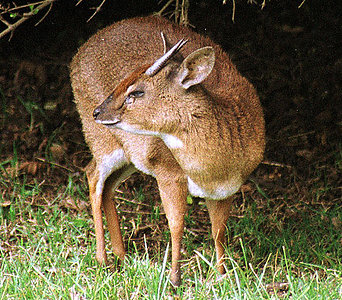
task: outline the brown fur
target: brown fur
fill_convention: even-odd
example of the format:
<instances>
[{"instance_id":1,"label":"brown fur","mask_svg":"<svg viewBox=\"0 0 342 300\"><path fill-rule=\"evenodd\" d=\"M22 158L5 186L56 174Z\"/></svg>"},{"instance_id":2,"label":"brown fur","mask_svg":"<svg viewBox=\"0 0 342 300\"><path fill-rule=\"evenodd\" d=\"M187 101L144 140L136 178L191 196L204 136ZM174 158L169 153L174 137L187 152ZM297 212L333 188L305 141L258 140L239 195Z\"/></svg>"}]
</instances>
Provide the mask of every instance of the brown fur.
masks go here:
<instances>
[{"instance_id":1,"label":"brown fur","mask_svg":"<svg viewBox=\"0 0 342 300\"><path fill-rule=\"evenodd\" d=\"M217 45L208 38L195 33L189 29L172 23L163 18L150 16L125 20L116 23L100 31L79 49L71 64L71 78L76 104L82 120L84 134L94 158L87 167L90 197L93 213L97 246L96 257L100 263L107 263L101 207L103 207L106 216L114 253L123 259L125 251L120 231L117 212L112 200L112 190L137 169L154 176L157 180L161 198L168 220L171 234L172 250L172 260L171 281L178 286L180 282L180 253L186 207L186 199L188 192L188 178L211 191L217 191L218 183L227 182L237 176L242 183L262 159L265 144L263 115L258 97L252 85L240 75L226 53ZM164 49L159 32L163 32L172 45L182 38L190 40L179 53L184 58L199 48L210 46L215 50L216 62L210 74L201 84L184 91L174 83L178 73L178 62L172 62L152 78L146 76L143 71L162 55ZM225 227L230 211L231 199L213 200L209 198L206 201L210 217L220 273L224 273L224 259ZM183 148L168 148L160 137L133 134L119 129L110 129L94 121L93 112L114 90L113 99L106 102L102 117L115 118L141 128L172 135L183 142ZM114 103L124 103L128 87L142 84L148 89L145 98L136 100L136 106L120 108Z\"/></svg>"}]
</instances>

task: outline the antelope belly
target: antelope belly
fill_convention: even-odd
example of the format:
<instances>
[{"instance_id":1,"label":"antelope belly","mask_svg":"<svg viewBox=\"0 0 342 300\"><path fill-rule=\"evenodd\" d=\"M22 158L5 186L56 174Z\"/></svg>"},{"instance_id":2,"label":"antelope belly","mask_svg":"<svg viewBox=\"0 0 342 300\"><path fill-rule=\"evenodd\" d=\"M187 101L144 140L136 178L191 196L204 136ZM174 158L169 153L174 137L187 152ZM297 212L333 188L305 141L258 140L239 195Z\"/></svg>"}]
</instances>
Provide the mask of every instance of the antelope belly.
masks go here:
<instances>
[{"instance_id":1,"label":"antelope belly","mask_svg":"<svg viewBox=\"0 0 342 300\"><path fill-rule=\"evenodd\" d=\"M213 184L213 187L207 187L199 185L193 181L190 177L187 177L189 193L193 196L207 199L216 200L220 200L225 199L234 194L238 191L242 184L241 179L233 178L225 182Z\"/></svg>"}]
</instances>

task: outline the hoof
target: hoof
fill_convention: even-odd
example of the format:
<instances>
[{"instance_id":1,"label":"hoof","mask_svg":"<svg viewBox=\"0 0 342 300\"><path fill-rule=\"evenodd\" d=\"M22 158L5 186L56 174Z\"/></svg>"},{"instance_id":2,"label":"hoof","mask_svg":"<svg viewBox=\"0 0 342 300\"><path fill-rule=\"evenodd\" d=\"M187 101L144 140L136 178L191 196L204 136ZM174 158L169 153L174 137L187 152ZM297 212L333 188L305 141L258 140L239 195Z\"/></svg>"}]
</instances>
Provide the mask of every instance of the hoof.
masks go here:
<instances>
[{"instance_id":1,"label":"hoof","mask_svg":"<svg viewBox=\"0 0 342 300\"><path fill-rule=\"evenodd\" d=\"M179 271L175 273L173 273L171 274L170 279L172 286L176 288L180 286L181 284L181 275Z\"/></svg>"},{"instance_id":2,"label":"hoof","mask_svg":"<svg viewBox=\"0 0 342 300\"><path fill-rule=\"evenodd\" d=\"M108 265L108 262L106 254L96 254L96 260L98 263L99 264L104 266Z\"/></svg>"}]
</instances>

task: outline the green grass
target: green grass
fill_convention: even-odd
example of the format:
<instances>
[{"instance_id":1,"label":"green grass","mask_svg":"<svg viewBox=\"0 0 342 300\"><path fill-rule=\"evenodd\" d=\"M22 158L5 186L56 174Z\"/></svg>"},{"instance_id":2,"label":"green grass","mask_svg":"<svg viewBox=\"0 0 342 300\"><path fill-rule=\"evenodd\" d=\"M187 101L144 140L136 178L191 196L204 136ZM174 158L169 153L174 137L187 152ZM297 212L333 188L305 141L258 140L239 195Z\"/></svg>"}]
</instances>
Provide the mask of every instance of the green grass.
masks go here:
<instances>
[{"instance_id":1,"label":"green grass","mask_svg":"<svg viewBox=\"0 0 342 300\"><path fill-rule=\"evenodd\" d=\"M145 251L139 251L135 241L129 242L129 254L124 264L119 268L103 268L94 262L95 244L92 220L87 210L61 209L59 203L68 197L85 199L84 189L70 178L66 187L60 189L55 199L51 200L51 206L33 204L33 199L44 192L38 184L28 184L24 176L17 177L5 172L5 166L17 163L14 155L13 161L2 162L1 182L2 186L12 184L11 194L1 196L0 227L0 299L166 299L175 295L168 279L169 272L168 233L165 240L161 241L161 251L151 250L148 237L141 242ZM227 250L227 275L220 279L215 269L214 251L208 234L202 236L202 245L192 244L191 234L186 231L184 243L189 250L182 265L183 277L183 285L175 291L181 299L339 299L342 295L342 236L340 228L341 212L339 207L327 211L321 210L308 214L301 210L296 213L297 219L287 219L286 223L261 211L253 203L246 207L244 216L238 220L232 218L228 224L230 241ZM196 221L189 215L186 222L189 226ZM151 219L156 219L159 223L159 213L153 213ZM141 217L138 213L135 217L136 223L141 222ZM140 190L137 197L144 200ZM285 286L284 290L279 288L280 283ZM274 226L268 226L271 221Z\"/></svg>"},{"instance_id":2,"label":"green grass","mask_svg":"<svg viewBox=\"0 0 342 300\"><path fill-rule=\"evenodd\" d=\"M1 248L0 283L0 299L73 299L77 296L83 299L162 299L172 294L168 280L168 264L150 258L147 253L131 253L120 270L112 272L97 265L93 259L95 248L93 237L86 238L91 227L90 222L86 215L80 215L75 218L54 208L49 216L42 216L43 212L38 210L26 224L15 226L15 243L9 238L6 243L12 244L11 251ZM183 266L183 286L176 291L181 298L194 299L265 299L278 298L277 294L272 295L269 285L275 282L286 282L289 288L285 293L285 298L300 299L339 299L341 295L341 267L337 264L330 268L300 262L288 254L289 250L284 246L275 253L270 253L265 257L262 265L253 265L244 254L246 250L244 244L240 239L242 259L245 263L240 263L230 256L227 261L228 271L226 278L217 280L212 258L198 252L186 261ZM9 225L3 219L2 230L7 230Z\"/></svg>"}]
</instances>

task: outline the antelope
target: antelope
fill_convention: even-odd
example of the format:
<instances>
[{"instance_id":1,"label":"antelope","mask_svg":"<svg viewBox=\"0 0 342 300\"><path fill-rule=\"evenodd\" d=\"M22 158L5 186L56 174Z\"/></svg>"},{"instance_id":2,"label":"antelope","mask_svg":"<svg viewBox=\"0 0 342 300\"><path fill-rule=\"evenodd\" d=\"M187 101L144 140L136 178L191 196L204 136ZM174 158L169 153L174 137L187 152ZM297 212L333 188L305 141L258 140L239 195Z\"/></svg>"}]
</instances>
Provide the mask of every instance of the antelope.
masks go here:
<instances>
[{"instance_id":1,"label":"antelope","mask_svg":"<svg viewBox=\"0 0 342 300\"><path fill-rule=\"evenodd\" d=\"M84 135L93 157L86 168L96 239L96 259L101 264L107 264L102 213L103 209L107 222L114 254L123 260L125 255L125 248L120 230L118 214L113 200L115 188L137 170L156 178L162 204L166 214L171 236L172 255L170 279L173 285L178 286L181 281L180 261L181 257L181 244L184 228L184 216L187 209L186 199L188 194L205 199L210 218L217 259L217 268L221 275L225 273L224 259L225 229L232 203L233 196L262 159L265 145L263 112L255 89L239 72L226 53L210 39L160 17L148 16L123 20L101 30L89 39L78 51L71 62L71 79L75 102L82 121Z\"/></svg>"}]
</instances>

